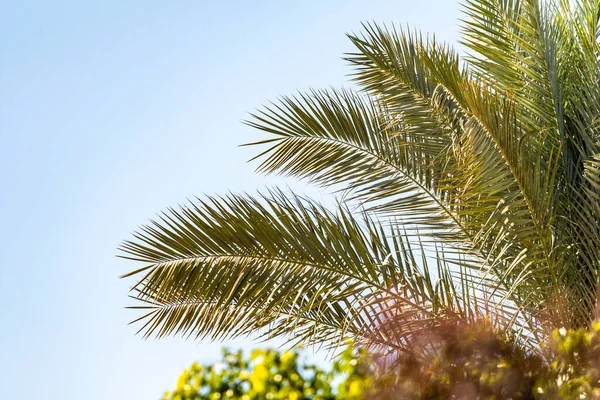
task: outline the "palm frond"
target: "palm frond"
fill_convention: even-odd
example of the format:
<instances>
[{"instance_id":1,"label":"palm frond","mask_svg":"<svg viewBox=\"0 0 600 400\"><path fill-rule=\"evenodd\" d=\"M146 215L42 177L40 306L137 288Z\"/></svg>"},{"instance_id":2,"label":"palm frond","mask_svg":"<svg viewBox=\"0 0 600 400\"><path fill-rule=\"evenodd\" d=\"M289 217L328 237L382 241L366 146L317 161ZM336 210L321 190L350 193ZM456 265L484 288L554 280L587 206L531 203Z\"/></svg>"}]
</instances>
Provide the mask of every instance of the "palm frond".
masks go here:
<instances>
[{"instance_id":1,"label":"palm frond","mask_svg":"<svg viewBox=\"0 0 600 400\"><path fill-rule=\"evenodd\" d=\"M381 210L392 211L409 223L417 223L444 234L460 233L462 227L453 214L442 201L432 178L433 172L430 165L434 157L444 150L446 144L442 141L410 141L391 140L390 123L375 102L349 91L321 91L293 98L284 98L281 102L253 115L249 125L272 134L274 138L252 144L271 146L256 157L263 159L257 171L270 173L279 172L311 180L324 186L344 184L351 197L360 200L362 204ZM397 131L402 131L402 127L395 126Z\"/></svg>"},{"instance_id":2,"label":"palm frond","mask_svg":"<svg viewBox=\"0 0 600 400\"><path fill-rule=\"evenodd\" d=\"M460 301L451 279L435 283L435 278L416 261L412 250L398 235L392 234L392 242L388 241L385 231L366 218L357 221L343 205L333 213L314 203L295 196L288 197L277 191L258 198L234 195L192 203L178 210L172 209L134 235L135 239L122 245L124 256L148 265L125 276L139 276L133 288L134 298L146 304L148 312L139 318L145 336L163 336L177 333L200 338L223 339L262 331L266 337L293 335L293 339L305 343L336 344L349 337L357 341L378 338L381 343L399 349L408 344L411 336L443 319L442 315L465 316L470 304ZM393 343L380 328L391 309L403 318L403 332ZM448 270L440 265L439 273L448 274Z\"/></svg>"}]
</instances>

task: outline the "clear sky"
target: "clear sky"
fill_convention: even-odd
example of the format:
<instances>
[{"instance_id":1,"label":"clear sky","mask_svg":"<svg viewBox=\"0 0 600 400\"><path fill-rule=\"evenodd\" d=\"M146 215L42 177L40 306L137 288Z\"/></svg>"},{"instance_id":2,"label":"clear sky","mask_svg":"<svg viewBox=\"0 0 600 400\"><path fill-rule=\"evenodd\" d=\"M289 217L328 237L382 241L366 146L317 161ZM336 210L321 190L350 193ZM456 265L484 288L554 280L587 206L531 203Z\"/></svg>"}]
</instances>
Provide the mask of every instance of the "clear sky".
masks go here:
<instances>
[{"instance_id":1,"label":"clear sky","mask_svg":"<svg viewBox=\"0 0 600 400\"><path fill-rule=\"evenodd\" d=\"M136 266L115 257L117 245L157 212L199 194L252 191L277 183L274 179L253 175L253 166L245 163L255 150L236 146L257 138L258 133L240 123L247 113L282 94L313 88L345 85L349 70L340 56L353 49L343 33L360 30L360 21L408 24L456 43L459 6L454 0L238 1L74 1L0 1L0 250L0 398L115 400L156 399L173 384L180 370L194 361L215 362L221 344L197 343L177 338L143 341L127 323L137 314L122 307L131 303L127 297L129 282L117 278ZM237 340L229 346L249 346L249 340ZM290 183L295 190L305 190L301 184Z\"/></svg>"}]
</instances>

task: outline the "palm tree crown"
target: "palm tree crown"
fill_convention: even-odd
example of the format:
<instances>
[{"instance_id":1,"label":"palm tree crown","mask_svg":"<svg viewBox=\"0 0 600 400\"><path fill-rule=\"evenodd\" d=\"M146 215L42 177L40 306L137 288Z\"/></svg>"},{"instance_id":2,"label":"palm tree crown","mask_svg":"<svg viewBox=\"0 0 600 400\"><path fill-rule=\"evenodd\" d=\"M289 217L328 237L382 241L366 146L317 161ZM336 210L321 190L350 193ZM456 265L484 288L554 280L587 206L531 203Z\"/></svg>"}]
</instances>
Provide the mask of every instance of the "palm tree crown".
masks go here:
<instances>
[{"instance_id":1,"label":"palm tree crown","mask_svg":"<svg viewBox=\"0 0 600 400\"><path fill-rule=\"evenodd\" d=\"M594 314L600 262L600 25L600 0L466 0L462 27L464 58L447 45L413 31L366 24L361 35L348 35L357 50L346 56L359 90L316 91L283 98L252 115L247 124L271 135L258 143L259 172L286 174L343 191L334 211L309 200L274 189L255 196L237 195L199 199L181 208L168 210L122 245L123 256L143 263L142 267L126 275L137 277L132 296L142 303L141 330L145 336L179 334L200 338L223 339L258 332L266 337L284 336L300 343L335 345L349 339L396 351L405 350L423 331L451 323L489 319L524 348L536 349L553 326L577 327L587 324Z\"/></svg>"}]
</instances>

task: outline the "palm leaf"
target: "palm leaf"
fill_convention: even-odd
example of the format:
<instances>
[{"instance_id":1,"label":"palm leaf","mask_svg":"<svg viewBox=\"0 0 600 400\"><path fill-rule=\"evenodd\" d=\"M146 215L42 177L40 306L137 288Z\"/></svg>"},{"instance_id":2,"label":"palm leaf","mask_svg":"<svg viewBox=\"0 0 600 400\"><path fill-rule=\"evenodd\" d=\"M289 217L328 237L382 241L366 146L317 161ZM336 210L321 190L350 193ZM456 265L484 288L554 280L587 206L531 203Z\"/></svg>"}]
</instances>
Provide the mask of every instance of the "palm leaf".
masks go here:
<instances>
[{"instance_id":1,"label":"palm leaf","mask_svg":"<svg viewBox=\"0 0 600 400\"><path fill-rule=\"evenodd\" d=\"M433 326L446 315L465 315L466 302L461 305L450 279L436 285L433 277L418 264L411 248L397 235L389 242L384 231L367 218L357 220L341 205L334 214L314 203L294 196L290 198L277 191L261 197L235 196L209 199L163 214L160 220L144 227L121 247L125 257L146 263L147 267L126 275L139 277L132 296L143 303L148 311L135 322L144 323L139 330L146 336L163 336L177 333L198 338L225 339L260 331L267 337L282 336L306 343L336 344L348 338L361 342L367 340L397 349L403 348L425 326ZM381 328L393 310L395 317L402 316L402 332L393 342ZM449 267L440 265L439 273L449 274Z\"/></svg>"}]
</instances>

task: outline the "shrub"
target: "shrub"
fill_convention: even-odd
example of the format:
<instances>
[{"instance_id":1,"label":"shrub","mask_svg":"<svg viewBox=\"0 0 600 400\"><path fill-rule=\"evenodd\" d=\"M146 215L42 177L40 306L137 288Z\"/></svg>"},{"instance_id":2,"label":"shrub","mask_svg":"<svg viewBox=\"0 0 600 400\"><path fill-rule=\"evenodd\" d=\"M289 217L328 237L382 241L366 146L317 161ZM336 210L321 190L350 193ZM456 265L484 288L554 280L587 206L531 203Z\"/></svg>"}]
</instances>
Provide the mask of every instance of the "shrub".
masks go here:
<instances>
[{"instance_id":1,"label":"shrub","mask_svg":"<svg viewBox=\"0 0 600 400\"><path fill-rule=\"evenodd\" d=\"M180 375L175 390L164 394L163 400L207 400L226 399L259 400L283 399L296 400L355 400L362 399L366 387L367 365L363 352L354 352L350 349L345 350L328 371L313 364L301 363L299 351L285 351L281 353L272 349L255 349L247 359L241 351L232 352L223 348L221 361L211 365L205 366L194 363Z\"/></svg>"},{"instance_id":2,"label":"shrub","mask_svg":"<svg viewBox=\"0 0 600 400\"><path fill-rule=\"evenodd\" d=\"M447 327L443 330L424 337L411 353L404 354L396 359L385 375L380 373L372 389L376 392L370 397L382 400L393 399L534 399L544 400L600 399L600 321L594 321L588 329L568 330L563 328L555 330L545 348L540 352L544 357L525 353L507 336L494 331L488 324L483 323L475 325Z\"/></svg>"},{"instance_id":3,"label":"shrub","mask_svg":"<svg viewBox=\"0 0 600 400\"><path fill-rule=\"evenodd\" d=\"M331 369L324 369L312 364L302 363L298 350L281 352L271 349L256 349L246 359L241 351L233 352L224 349L222 360L212 365L204 366L195 363L181 374L173 391L165 393L162 400L203 400L230 399L253 400L287 399L294 400L356 400L360 399L395 400L430 399L515 399L562 400L600 399L600 321L596 320L588 329L568 330L563 328L555 330L542 352L544 357L526 353L509 336L497 332L486 322L466 326L454 325L423 335L410 353L388 357L368 355L366 350L347 348L333 363Z\"/></svg>"}]
</instances>

